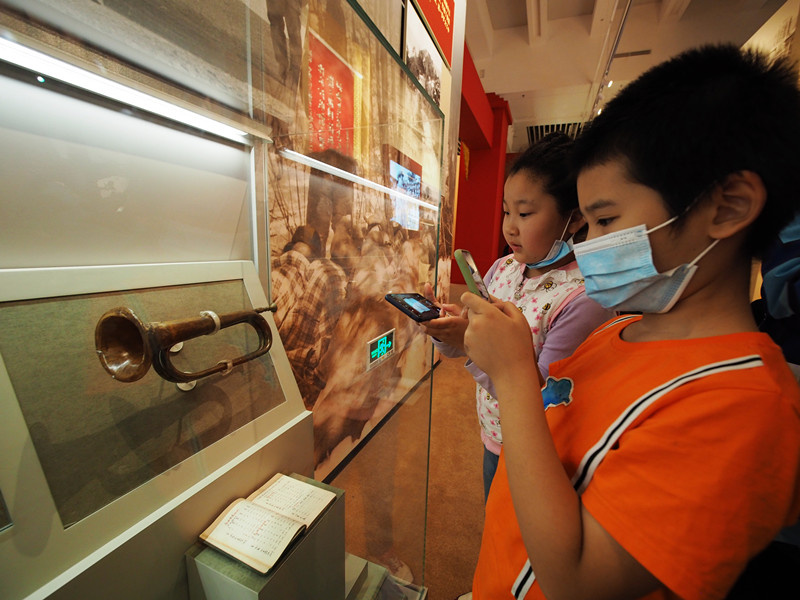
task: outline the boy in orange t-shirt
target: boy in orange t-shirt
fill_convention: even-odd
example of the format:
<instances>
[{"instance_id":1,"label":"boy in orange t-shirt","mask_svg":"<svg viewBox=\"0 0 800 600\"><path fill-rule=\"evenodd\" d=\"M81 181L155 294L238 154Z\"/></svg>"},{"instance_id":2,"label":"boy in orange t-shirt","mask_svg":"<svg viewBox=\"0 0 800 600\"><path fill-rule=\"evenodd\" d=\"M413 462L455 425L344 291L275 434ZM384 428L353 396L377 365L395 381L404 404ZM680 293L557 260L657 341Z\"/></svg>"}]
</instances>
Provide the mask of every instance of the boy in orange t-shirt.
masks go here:
<instances>
[{"instance_id":1,"label":"boy in orange t-shirt","mask_svg":"<svg viewBox=\"0 0 800 600\"><path fill-rule=\"evenodd\" d=\"M573 247L590 297L605 307L629 314L601 326L568 358L553 364L543 389L537 385L536 361L524 318L510 303L488 303L469 293L461 297L470 314L464 342L469 356L494 381L503 421L504 448L487 503L483 542L473 585L473 600L504 598L724 598L750 559L769 543L781 527L796 521L800 512L800 391L777 346L756 327L749 305L750 258L759 256L797 211L800 170L785 159L800 156L800 94L792 67L730 46L708 46L681 54L647 72L619 93L581 135L575 151L580 208L589 225L588 240Z\"/></svg>"}]
</instances>

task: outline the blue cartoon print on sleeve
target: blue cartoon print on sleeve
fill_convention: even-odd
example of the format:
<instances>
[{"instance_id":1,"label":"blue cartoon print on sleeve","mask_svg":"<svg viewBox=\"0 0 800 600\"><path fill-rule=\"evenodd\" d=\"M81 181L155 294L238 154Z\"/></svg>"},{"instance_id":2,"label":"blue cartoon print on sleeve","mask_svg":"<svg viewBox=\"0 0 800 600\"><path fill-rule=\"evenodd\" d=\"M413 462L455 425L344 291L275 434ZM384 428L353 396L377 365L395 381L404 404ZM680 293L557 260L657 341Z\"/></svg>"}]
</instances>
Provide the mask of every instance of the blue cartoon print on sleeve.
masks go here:
<instances>
[{"instance_id":1,"label":"blue cartoon print on sleeve","mask_svg":"<svg viewBox=\"0 0 800 600\"><path fill-rule=\"evenodd\" d=\"M545 387L542 390L543 401L545 410L552 406L556 406L561 404L568 405L572 400L571 394L573 386L573 382L570 378L559 379L549 376L546 381Z\"/></svg>"}]
</instances>

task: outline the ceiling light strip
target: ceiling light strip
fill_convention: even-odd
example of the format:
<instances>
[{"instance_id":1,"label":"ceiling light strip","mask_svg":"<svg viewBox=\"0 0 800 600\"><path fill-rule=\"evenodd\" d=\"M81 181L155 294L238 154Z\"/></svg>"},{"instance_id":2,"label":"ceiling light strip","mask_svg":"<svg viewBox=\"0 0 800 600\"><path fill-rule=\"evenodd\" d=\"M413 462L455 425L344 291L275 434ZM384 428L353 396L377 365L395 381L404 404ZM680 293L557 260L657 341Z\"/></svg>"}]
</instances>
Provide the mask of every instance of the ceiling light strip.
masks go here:
<instances>
[{"instance_id":1,"label":"ceiling light strip","mask_svg":"<svg viewBox=\"0 0 800 600\"><path fill-rule=\"evenodd\" d=\"M143 110L225 138L240 143L247 143L248 137L245 132L212 119L129 87L22 45L0 37L0 60L7 62L34 72L44 77L49 77L93 93Z\"/></svg>"}]
</instances>

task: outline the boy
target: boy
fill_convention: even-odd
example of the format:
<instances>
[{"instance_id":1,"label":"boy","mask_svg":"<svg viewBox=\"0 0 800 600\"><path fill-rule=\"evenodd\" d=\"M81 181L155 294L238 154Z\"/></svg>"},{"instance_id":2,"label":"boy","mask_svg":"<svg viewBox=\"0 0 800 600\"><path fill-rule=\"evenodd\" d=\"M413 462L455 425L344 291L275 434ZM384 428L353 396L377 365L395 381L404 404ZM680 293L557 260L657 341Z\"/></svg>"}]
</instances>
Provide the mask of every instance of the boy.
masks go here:
<instances>
[{"instance_id":1,"label":"boy","mask_svg":"<svg viewBox=\"0 0 800 600\"><path fill-rule=\"evenodd\" d=\"M503 421L504 449L487 504L483 542L473 585L474 600L501 598L724 598L747 562L800 514L800 391L777 346L756 327L749 305L750 265L795 215L800 169L787 161L800 157L800 97L793 68L729 46L711 46L689 51L648 71L624 89L587 128L575 148L580 208L589 225L587 241L574 246L588 295L607 308L642 315L625 315L600 327L568 358L552 364L545 386L539 391L535 358L523 317L510 304L489 303L467 293L461 298L470 315L464 342L469 356L494 381Z\"/></svg>"}]
</instances>

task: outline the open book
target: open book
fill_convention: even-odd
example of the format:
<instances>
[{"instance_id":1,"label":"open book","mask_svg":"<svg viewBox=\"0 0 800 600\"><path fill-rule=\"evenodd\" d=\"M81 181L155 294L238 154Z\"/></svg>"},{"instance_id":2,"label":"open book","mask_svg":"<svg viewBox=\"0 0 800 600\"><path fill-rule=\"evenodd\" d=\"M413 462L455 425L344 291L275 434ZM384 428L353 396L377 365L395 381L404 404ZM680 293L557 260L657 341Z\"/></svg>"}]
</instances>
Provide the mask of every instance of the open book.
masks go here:
<instances>
[{"instance_id":1,"label":"open book","mask_svg":"<svg viewBox=\"0 0 800 600\"><path fill-rule=\"evenodd\" d=\"M240 498L232 502L199 537L207 544L264 574L271 569L295 539L301 535L336 497L336 493L279 473L245 499Z\"/></svg>"}]
</instances>

